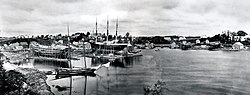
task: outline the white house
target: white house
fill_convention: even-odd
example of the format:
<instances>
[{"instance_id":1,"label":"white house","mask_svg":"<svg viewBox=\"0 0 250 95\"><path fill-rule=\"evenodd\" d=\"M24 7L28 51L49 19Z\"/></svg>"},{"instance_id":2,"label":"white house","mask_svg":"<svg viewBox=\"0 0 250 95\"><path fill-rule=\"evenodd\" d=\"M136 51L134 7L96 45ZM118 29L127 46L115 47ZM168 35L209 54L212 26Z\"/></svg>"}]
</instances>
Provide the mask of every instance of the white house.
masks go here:
<instances>
[{"instance_id":1,"label":"white house","mask_svg":"<svg viewBox=\"0 0 250 95\"><path fill-rule=\"evenodd\" d=\"M164 40L171 41L171 37L164 37Z\"/></svg>"},{"instance_id":2,"label":"white house","mask_svg":"<svg viewBox=\"0 0 250 95\"><path fill-rule=\"evenodd\" d=\"M208 44L210 43L208 39L206 39L205 43Z\"/></svg>"},{"instance_id":3,"label":"white house","mask_svg":"<svg viewBox=\"0 0 250 95\"><path fill-rule=\"evenodd\" d=\"M201 43L199 39L197 39L196 42L196 44L200 44Z\"/></svg>"},{"instance_id":4,"label":"white house","mask_svg":"<svg viewBox=\"0 0 250 95\"><path fill-rule=\"evenodd\" d=\"M233 36L235 42L236 41L246 41L249 37L250 39L250 35L245 35L247 36Z\"/></svg>"},{"instance_id":5,"label":"white house","mask_svg":"<svg viewBox=\"0 0 250 95\"><path fill-rule=\"evenodd\" d=\"M232 47L234 50L239 50L244 49L244 45L242 43L238 42L237 42L233 44Z\"/></svg>"}]
</instances>

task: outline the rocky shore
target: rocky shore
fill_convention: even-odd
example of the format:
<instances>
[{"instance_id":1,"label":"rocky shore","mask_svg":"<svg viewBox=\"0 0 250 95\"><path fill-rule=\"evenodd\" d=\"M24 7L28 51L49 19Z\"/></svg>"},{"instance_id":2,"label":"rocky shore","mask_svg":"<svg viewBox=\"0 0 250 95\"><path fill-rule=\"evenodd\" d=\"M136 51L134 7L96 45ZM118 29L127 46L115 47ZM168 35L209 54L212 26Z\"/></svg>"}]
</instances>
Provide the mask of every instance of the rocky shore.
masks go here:
<instances>
[{"instance_id":1,"label":"rocky shore","mask_svg":"<svg viewBox=\"0 0 250 95\"><path fill-rule=\"evenodd\" d=\"M163 95L167 94L168 87L167 89L166 87L166 83L158 80L156 83L150 86L147 86L143 88L144 90L144 95Z\"/></svg>"},{"instance_id":2,"label":"rocky shore","mask_svg":"<svg viewBox=\"0 0 250 95\"><path fill-rule=\"evenodd\" d=\"M16 95L14 94L25 95L53 95L55 94L51 92L51 88L50 87L46 82L47 77L45 72L40 71L36 69L30 68L21 68L12 64L23 61L24 60L28 57L23 55L27 55L27 52L20 53L6 52L1 54L1 62L0 66L1 66L0 70L0 74L1 81L0 83L1 89L8 89L8 91L0 91L3 95L7 95L11 94Z\"/></svg>"},{"instance_id":3,"label":"rocky shore","mask_svg":"<svg viewBox=\"0 0 250 95\"><path fill-rule=\"evenodd\" d=\"M23 74L26 80L23 87L26 91L27 92L28 92L38 95L54 95L51 91L51 90L50 86L46 83L46 79L47 79L45 72L42 72L35 69L29 68L18 68L14 70Z\"/></svg>"},{"instance_id":4,"label":"rocky shore","mask_svg":"<svg viewBox=\"0 0 250 95\"><path fill-rule=\"evenodd\" d=\"M17 64L21 63L26 62L28 58L31 54L29 51L22 51L18 52L0 52L6 57L2 59L4 59L4 60L9 62L13 64Z\"/></svg>"}]
</instances>

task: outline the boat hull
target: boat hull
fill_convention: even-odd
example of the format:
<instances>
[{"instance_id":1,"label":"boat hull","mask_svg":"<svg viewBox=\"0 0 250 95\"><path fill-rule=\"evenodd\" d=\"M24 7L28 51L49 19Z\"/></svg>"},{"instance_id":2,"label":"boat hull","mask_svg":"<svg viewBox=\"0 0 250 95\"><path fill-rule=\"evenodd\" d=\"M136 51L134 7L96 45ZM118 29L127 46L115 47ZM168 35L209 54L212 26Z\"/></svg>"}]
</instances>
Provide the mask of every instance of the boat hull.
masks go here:
<instances>
[{"instance_id":1,"label":"boat hull","mask_svg":"<svg viewBox=\"0 0 250 95\"><path fill-rule=\"evenodd\" d=\"M72 76L83 75L93 76L97 75L94 73L95 69L87 68L71 68L73 69L67 68L61 68L54 70L56 71L56 75L59 76Z\"/></svg>"},{"instance_id":2,"label":"boat hull","mask_svg":"<svg viewBox=\"0 0 250 95\"><path fill-rule=\"evenodd\" d=\"M66 59L68 57L68 53L63 50L35 50L33 51L35 56L49 57L53 58L57 58Z\"/></svg>"}]
</instances>

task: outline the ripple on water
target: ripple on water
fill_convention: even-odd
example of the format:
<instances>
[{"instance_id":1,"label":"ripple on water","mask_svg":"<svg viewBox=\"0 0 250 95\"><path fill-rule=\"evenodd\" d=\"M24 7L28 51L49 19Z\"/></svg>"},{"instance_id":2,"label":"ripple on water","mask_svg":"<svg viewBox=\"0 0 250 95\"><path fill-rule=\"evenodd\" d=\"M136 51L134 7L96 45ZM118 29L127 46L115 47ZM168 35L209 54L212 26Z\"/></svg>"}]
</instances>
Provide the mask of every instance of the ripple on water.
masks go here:
<instances>
[{"instance_id":1,"label":"ripple on water","mask_svg":"<svg viewBox=\"0 0 250 95\"><path fill-rule=\"evenodd\" d=\"M144 94L143 87L147 85L152 85L158 80L166 82L166 86L168 90L163 92L163 95L250 95L250 75L250 57L249 59L250 52L247 51L243 52L234 52L212 51L193 51L186 51L166 49L162 48L159 53L154 50L142 50L143 55L139 58L132 59L128 59L126 64L118 65L121 63L114 63L110 68L102 70L100 76L93 77L89 77L86 82L87 83L86 90L88 95L140 95ZM77 91L74 95L80 94L83 95L84 91L85 78L81 77L73 79L73 91ZM51 85L69 86L69 80L67 79L58 80L49 82L50 86ZM88 62L88 66L92 66L91 59ZM83 64L80 61L76 64ZM54 89L55 93L57 91Z\"/></svg>"}]
</instances>

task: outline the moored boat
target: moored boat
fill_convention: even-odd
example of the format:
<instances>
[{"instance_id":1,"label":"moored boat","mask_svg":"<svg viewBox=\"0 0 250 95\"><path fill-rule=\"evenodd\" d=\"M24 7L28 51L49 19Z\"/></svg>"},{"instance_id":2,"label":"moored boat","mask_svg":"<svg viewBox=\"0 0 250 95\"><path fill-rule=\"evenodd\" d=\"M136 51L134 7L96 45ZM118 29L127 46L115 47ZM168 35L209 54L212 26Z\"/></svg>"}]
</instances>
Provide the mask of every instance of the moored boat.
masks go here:
<instances>
[{"instance_id":1,"label":"moored boat","mask_svg":"<svg viewBox=\"0 0 250 95\"><path fill-rule=\"evenodd\" d=\"M82 67L78 68L73 67L71 61L71 52L73 52L69 49L71 49L70 45L68 45L68 53L69 55L67 57L69 65L70 63L70 68L59 68L55 69L56 73L56 78L58 78L60 76L71 76L78 75L93 76L97 75L95 73L95 71L102 67L102 65L100 65L97 67L91 68L87 68L85 55L84 58L84 62L85 66L83 69ZM69 36L69 25L68 27L68 43L70 39ZM109 66L110 63L106 63L108 64L103 64L103 66ZM86 52L84 51L84 56ZM85 48L83 48L84 50L85 50Z\"/></svg>"},{"instance_id":2,"label":"moored boat","mask_svg":"<svg viewBox=\"0 0 250 95\"><path fill-rule=\"evenodd\" d=\"M56 58L66 59L68 57L68 53L67 52L65 48L65 50L53 49L34 49L33 51L35 56L49 57Z\"/></svg>"},{"instance_id":3,"label":"moored boat","mask_svg":"<svg viewBox=\"0 0 250 95\"><path fill-rule=\"evenodd\" d=\"M57 75L95 75L94 71L97 69L87 68L57 68L56 70L55 68L56 74Z\"/></svg>"},{"instance_id":4,"label":"moored boat","mask_svg":"<svg viewBox=\"0 0 250 95\"><path fill-rule=\"evenodd\" d=\"M108 67L110 66L110 62L107 62L109 63L98 65L100 66L89 68L80 68L82 67L76 68L77 67L71 68L59 68L55 69L57 77L58 76L71 76L84 75L91 76L95 76L96 74L95 72L102 67Z\"/></svg>"}]
</instances>

